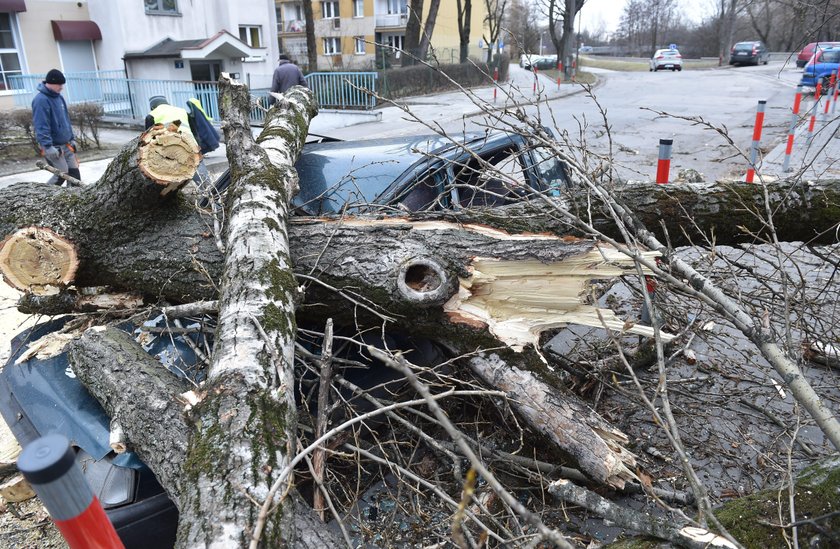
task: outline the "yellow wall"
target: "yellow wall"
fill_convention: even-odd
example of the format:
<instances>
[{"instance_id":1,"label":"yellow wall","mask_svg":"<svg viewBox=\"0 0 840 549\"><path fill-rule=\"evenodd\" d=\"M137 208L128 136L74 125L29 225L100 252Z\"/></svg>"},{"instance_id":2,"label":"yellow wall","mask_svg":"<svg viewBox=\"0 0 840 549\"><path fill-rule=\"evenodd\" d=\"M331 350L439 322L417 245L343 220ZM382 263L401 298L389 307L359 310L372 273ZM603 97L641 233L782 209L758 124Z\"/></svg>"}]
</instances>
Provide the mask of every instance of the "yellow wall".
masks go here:
<instances>
[{"instance_id":1,"label":"yellow wall","mask_svg":"<svg viewBox=\"0 0 840 549\"><path fill-rule=\"evenodd\" d=\"M66 1L62 2L38 0L26 0L27 11L18 13L17 18L21 41L22 67L24 73L45 73L54 68L61 68L58 47L53 35L51 20L89 20L87 2L78 2L82 6L78 6L76 1ZM9 92L0 92L0 111L11 109L15 105L13 95Z\"/></svg>"},{"instance_id":2,"label":"yellow wall","mask_svg":"<svg viewBox=\"0 0 840 549\"><path fill-rule=\"evenodd\" d=\"M27 73L44 73L53 68L61 68L57 44L54 38L51 24L51 20L89 20L87 2L66 2L26 0L27 11L18 14L19 22L27 65Z\"/></svg>"}]
</instances>

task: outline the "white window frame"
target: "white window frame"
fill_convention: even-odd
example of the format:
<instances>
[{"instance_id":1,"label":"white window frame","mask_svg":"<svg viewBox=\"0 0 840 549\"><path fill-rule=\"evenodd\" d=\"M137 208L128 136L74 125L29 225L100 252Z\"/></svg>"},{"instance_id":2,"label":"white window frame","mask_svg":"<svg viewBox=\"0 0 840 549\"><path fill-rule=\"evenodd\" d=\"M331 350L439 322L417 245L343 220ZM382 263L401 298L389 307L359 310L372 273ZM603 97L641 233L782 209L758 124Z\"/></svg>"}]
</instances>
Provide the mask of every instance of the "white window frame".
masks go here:
<instances>
[{"instance_id":1,"label":"white window frame","mask_svg":"<svg viewBox=\"0 0 840 549\"><path fill-rule=\"evenodd\" d=\"M405 35L387 35L387 43L394 53L395 59L400 59L403 48L404 50L405 39Z\"/></svg>"},{"instance_id":2,"label":"white window frame","mask_svg":"<svg viewBox=\"0 0 840 549\"><path fill-rule=\"evenodd\" d=\"M7 77L8 76L26 73L22 43L20 37L16 12L7 12L9 17L9 29L11 33L13 48L0 48L0 54L16 54L18 62L19 69L6 70L0 60L0 86L3 86L0 90L0 95L6 95L15 91L10 87Z\"/></svg>"},{"instance_id":3,"label":"white window frame","mask_svg":"<svg viewBox=\"0 0 840 549\"><path fill-rule=\"evenodd\" d=\"M174 9L168 9L164 8L164 0L144 0L144 6L146 14L162 15L180 15L180 9L179 11L177 0L173 0L175 5ZM148 5L152 2L156 3L156 7L151 7Z\"/></svg>"},{"instance_id":4,"label":"white window frame","mask_svg":"<svg viewBox=\"0 0 840 549\"><path fill-rule=\"evenodd\" d=\"M322 19L334 19L340 17L339 1L330 0L328 1L322 1Z\"/></svg>"},{"instance_id":5,"label":"white window frame","mask_svg":"<svg viewBox=\"0 0 840 549\"><path fill-rule=\"evenodd\" d=\"M341 46L340 37L323 37L324 55L326 56L341 55Z\"/></svg>"},{"instance_id":6,"label":"white window frame","mask_svg":"<svg viewBox=\"0 0 840 549\"><path fill-rule=\"evenodd\" d=\"M239 37L241 41L245 43L249 46L255 48L263 48L263 38L262 27L258 25L239 25ZM257 30L257 34L258 44L253 44L251 39L252 35L252 31L255 29ZM243 30L246 37L243 40Z\"/></svg>"},{"instance_id":7,"label":"white window frame","mask_svg":"<svg viewBox=\"0 0 840 549\"><path fill-rule=\"evenodd\" d=\"M387 0L387 14L397 15L398 14L403 15L408 13L407 0Z\"/></svg>"},{"instance_id":8,"label":"white window frame","mask_svg":"<svg viewBox=\"0 0 840 549\"><path fill-rule=\"evenodd\" d=\"M353 0L353 18L360 18L364 17L364 0Z\"/></svg>"},{"instance_id":9,"label":"white window frame","mask_svg":"<svg viewBox=\"0 0 840 549\"><path fill-rule=\"evenodd\" d=\"M366 55L366 44L364 36L354 36L355 42L355 55Z\"/></svg>"}]
</instances>

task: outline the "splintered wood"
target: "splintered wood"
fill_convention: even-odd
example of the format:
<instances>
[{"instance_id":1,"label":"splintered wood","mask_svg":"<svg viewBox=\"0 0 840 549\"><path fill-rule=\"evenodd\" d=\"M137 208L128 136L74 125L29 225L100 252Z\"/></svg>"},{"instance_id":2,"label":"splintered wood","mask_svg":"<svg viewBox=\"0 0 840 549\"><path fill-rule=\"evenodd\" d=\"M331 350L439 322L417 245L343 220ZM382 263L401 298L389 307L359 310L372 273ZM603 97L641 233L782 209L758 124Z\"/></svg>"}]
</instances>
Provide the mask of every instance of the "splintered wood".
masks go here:
<instances>
[{"instance_id":1,"label":"splintered wood","mask_svg":"<svg viewBox=\"0 0 840 549\"><path fill-rule=\"evenodd\" d=\"M178 126L171 124L166 127L162 125L155 125L141 136L139 150L139 168L145 176L168 189L188 181L194 174L201 159L197 142L189 132L180 130Z\"/></svg>"},{"instance_id":2,"label":"splintered wood","mask_svg":"<svg viewBox=\"0 0 840 549\"><path fill-rule=\"evenodd\" d=\"M460 290L443 306L452 321L485 326L500 340L520 352L528 343L538 346L539 336L543 331L572 324L576 324L653 337L653 328L627 322L617 317L611 310L588 305L587 290L592 279L605 279L634 273L633 259L611 248L600 246L585 254L547 263L537 260L505 260L476 257L470 266L471 276L460 279ZM651 260L659 254L644 251L643 256ZM668 341L672 336L662 334Z\"/></svg>"},{"instance_id":3,"label":"splintered wood","mask_svg":"<svg viewBox=\"0 0 840 549\"><path fill-rule=\"evenodd\" d=\"M19 290L41 295L54 291L60 287L69 285L74 279L79 262L75 246L50 229L39 227L28 227L19 230L6 238L0 245L0 272L7 283Z\"/></svg>"}]
</instances>

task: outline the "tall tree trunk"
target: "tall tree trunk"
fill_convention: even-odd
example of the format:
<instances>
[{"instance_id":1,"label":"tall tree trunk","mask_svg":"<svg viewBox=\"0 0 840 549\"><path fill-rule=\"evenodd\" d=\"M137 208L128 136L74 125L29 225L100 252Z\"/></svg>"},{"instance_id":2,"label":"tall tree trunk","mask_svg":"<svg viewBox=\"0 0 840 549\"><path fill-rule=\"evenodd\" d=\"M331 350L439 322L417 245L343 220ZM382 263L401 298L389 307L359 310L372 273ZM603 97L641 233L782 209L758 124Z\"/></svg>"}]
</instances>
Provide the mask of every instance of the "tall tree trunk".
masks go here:
<instances>
[{"instance_id":1,"label":"tall tree trunk","mask_svg":"<svg viewBox=\"0 0 840 549\"><path fill-rule=\"evenodd\" d=\"M305 20L306 37L308 61L309 66L308 69L309 72L316 72L318 69L318 65L317 46L315 32L315 22L312 4L310 1L303 1L303 8Z\"/></svg>"},{"instance_id":2,"label":"tall tree trunk","mask_svg":"<svg viewBox=\"0 0 840 549\"><path fill-rule=\"evenodd\" d=\"M423 60L427 58L427 56L439 9L441 0L431 0L427 17L424 26L418 50L418 55L419 59Z\"/></svg>"},{"instance_id":3,"label":"tall tree trunk","mask_svg":"<svg viewBox=\"0 0 840 549\"><path fill-rule=\"evenodd\" d=\"M402 66L407 66L414 65L419 57L419 53L420 35L422 27L422 22L424 6L424 0L410 0L409 5L409 16L406 24L404 48L405 52L402 56Z\"/></svg>"},{"instance_id":4,"label":"tall tree trunk","mask_svg":"<svg viewBox=\"0 0 840 549\"><path fill-rule=\"evenodd\" d=\"M471 16L472 0L456 0L457 4L458 20L459 46L459 63L466 63L468 59L469 46L471 27Z\"/></svg>"}]
</instances>

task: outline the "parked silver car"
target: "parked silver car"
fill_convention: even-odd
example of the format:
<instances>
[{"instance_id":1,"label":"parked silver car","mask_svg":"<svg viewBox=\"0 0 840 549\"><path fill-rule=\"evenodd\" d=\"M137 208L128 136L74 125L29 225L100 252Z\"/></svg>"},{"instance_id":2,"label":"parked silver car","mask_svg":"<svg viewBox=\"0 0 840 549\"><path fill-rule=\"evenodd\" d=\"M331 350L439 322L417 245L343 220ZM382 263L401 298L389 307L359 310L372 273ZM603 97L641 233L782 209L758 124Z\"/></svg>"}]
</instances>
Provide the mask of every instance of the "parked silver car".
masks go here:
<instances>
[{"instance_id":1,"label":"parked silver car","mask_svg":"<svg viewBox=\"0 0 840 549\"><path fill-rule=\"evenodd\" d=\"M677 71L682 71L682 57L678 50L674 49L661 49L656 51L650 60L650 71L666 70Z\"/></svg>"}]
</instances>

